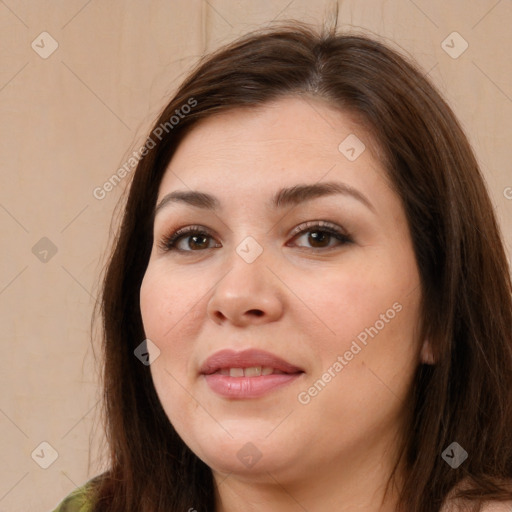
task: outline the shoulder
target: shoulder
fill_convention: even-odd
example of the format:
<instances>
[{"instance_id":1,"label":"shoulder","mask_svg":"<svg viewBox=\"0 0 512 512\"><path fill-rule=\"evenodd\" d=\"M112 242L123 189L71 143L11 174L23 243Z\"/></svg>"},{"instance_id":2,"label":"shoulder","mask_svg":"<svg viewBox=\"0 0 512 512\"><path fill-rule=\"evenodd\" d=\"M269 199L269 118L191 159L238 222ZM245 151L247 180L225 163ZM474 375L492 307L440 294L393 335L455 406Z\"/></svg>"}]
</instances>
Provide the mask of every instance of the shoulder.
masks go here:
<instances>
[{"instance_id":1,"label":"shoulder","mask_svg":"<svg viewBox=\"0 0 512 512\"><path fill-rule=\"evenodd\" d=\"M82 486L77 488L62 500L55 510L52 512L92 512L91 489L91 484L93 483L94 479L87 482Z\"/></svg>"}]
</instances>

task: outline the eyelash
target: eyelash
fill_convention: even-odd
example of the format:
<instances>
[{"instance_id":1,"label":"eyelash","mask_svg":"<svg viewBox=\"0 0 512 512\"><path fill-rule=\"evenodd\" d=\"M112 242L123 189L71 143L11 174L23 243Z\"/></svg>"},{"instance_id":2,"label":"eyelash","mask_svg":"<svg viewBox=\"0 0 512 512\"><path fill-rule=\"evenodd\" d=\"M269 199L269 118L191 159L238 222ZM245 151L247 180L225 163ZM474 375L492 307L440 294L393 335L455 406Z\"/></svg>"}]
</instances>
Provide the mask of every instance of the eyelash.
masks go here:
<instances>
[{"instance_id":1,"label":"eyelash","mask_svg":"<svg viewBox=\"0 0 512 512\"><path fill-rule=\"evenodd\" d=\"M308 221L297 226L292 232L293 238L298 238L299 236L309 232L317 232L326 233L332 236L341 243L333 246L323 248L305 247L300 248L311 250L315 252L320 251L328 251L344 245L352 243L353 239L334 224L326 221ZM191 225L177 230L170 234L163 237L158 243L159 249L165 252L175 251L184 254L202 252L202 250L183 250L176 247L178 241L186 235L190 236L197 235L211 238L211 234L204 227L197 225ZM215 247L209 247L207 249L217 248Z\"/></svg>"}]
</instances>

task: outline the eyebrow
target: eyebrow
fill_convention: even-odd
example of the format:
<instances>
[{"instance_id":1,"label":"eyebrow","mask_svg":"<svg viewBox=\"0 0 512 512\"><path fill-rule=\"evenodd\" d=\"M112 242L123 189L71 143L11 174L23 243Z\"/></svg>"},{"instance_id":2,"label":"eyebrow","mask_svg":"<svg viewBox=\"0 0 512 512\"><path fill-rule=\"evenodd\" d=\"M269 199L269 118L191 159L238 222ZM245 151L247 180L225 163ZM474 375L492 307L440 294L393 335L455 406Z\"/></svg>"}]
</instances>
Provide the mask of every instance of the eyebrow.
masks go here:
<instances>
[{"instance_id":1,"label":"eyebrow","mask_svg":"<svg viewBox=\"0 0 512 512\"><path fill-rule=\"evenodd\" d=\"M300 184L285 188L280 189L271 199L268 206L273 209L280 209L289 206L294 206L307 201L317 198L336 194L340 194L353 197L362 203L373 212L377 213L371 202L358 190L344 183L338 182L322 182L324 183L304 184ZM208 210L218 210L220 206L220 201L214 196L210 194L198 191L186 191L176 190L165 195L155 208L154 212L154 216L165 207L171 204L181 203Z\"/></svg>"}]
</instances>

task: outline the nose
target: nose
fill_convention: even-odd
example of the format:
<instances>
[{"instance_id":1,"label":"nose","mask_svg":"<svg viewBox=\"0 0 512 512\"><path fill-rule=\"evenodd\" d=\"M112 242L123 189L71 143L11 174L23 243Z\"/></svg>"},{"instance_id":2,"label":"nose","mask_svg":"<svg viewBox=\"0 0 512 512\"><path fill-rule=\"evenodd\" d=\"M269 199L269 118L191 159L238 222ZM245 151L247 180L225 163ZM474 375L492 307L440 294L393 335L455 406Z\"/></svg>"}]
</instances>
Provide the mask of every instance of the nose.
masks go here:
<instances>
[{"instance_id":1,"label":"nose","mask_svg":"<svg viewBox=\"0 0 512 512\"><path fill-rule=\"evenodd\" d=\"M284 298L282 283L266 265L270 263L264 255L265 251L254 261L249 264L234 250L228 261L229 268L214 288L212 295L207 305L207 315L216 323L220 325L227 323L242 327L252 324L263 324L275 321L282 317L284 306L283 302Z\"/></svg>"}]
</instances>

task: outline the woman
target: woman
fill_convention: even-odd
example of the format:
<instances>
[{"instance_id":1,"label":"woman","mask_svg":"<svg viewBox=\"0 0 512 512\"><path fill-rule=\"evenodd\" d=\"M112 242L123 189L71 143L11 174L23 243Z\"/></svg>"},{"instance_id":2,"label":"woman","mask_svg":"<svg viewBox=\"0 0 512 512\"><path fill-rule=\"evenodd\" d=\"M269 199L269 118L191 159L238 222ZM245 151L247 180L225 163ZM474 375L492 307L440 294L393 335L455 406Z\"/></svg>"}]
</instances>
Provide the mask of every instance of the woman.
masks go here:
<instances>
[{"instance_id":1,"label":"woman","mask_svg":"<svg viewBox=\"0 0 512 512\"><path fill-rule=\"evenodd\" d=\"M510 510L512 506L512 370L512 288L503 244L486 189L470 145L452 111L419 70L388 47L365 37L336 34L336 27L320 34L300 23L251 33L202 60L179 89L156 122L143 148L103 287L105 409L112 467L67 498L57 511L270 511L321 510L381 512L401 511Z\"/></svg>"}]
</instances>

